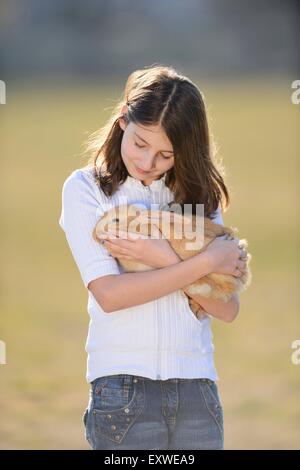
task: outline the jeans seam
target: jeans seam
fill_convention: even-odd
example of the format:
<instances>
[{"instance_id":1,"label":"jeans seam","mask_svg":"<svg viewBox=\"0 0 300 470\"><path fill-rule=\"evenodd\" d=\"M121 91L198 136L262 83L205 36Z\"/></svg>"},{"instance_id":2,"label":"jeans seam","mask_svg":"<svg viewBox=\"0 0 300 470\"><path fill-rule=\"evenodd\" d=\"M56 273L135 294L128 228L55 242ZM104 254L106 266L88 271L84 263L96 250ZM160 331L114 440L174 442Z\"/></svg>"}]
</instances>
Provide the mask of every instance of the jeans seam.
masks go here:
<instances>
[{"instance_id":1,"label":"jeans seam","mask_svg":"<svg viewBox=\"0 0 300 470\"><path fill-rule=\"evenodd\" d=\"M207 402L204 391L203 391L200 382L199 384L200 390L205 403L207 409L213 418L215 422L216 423L220 433L222 440L224 439L223 432L222 428L217 418L210 408ZM215 397L214 398L215 400Z\"/></svg>"}]
</instances>

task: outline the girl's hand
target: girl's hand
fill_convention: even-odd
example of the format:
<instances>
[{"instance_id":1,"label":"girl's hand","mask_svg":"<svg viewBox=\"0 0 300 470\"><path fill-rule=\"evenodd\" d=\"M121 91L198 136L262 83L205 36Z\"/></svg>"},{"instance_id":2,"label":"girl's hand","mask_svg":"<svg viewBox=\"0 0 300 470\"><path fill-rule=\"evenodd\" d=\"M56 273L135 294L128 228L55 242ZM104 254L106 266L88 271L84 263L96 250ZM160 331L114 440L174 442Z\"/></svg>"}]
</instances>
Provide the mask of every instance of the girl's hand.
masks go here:
<instances>
[{"instance_id":1,"label":"girl's hand","mask_svg":"<svg viewBox=\"0 0 300 470\"><path fill-rule=\"evenodd\" d=\"M152 224L153 230L153 235L157 238L152 238L137 234L128 234L128 232L120 231L110 231L100 234L101 242L113 257L135 260L154 268L160 268L177 263L180 259L164 236L156 225Z\"/></svg>"},{"instance_id":2,"label":"girl's hand","mask_svg":"<svg viewBox=\"0 0 300 470\"><path fill-rule=\"evenodd\" d=\"M238 239L231 240L227 240L222 237L217 237L210 243L204 252L210 261L211 265L211 272L217 273L228 274L233 275L237 277L241 277L245 270L246 265L246 261L248 254L246 250L238 247Z\"/></svg>"}]
</instances>

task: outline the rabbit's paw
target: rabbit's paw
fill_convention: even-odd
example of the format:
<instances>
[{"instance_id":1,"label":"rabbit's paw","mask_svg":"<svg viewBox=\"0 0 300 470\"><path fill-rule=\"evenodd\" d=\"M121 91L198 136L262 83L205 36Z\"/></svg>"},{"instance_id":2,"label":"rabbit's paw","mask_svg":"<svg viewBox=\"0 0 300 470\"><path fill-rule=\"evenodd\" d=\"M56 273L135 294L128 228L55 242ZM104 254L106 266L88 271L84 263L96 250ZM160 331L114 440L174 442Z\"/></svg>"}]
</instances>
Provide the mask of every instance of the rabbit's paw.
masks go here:
<instances>
[{"instance_id":1,"label":"rabbit's paw","mask_svg":"<svg viewBox=\"0 0 300 470\"><path fill-rule=\"evenodd\" d=\"M201 305L192 299L189 299L189 306L190 308L193 312L197 319L201 319L205 317L206 315L206 311L203 309Z\"/></svg>"},{"instance_id":2,"label":"rabbit's paw","mask_svg":"<svg viewBox=\"0 0 300 470\"><path fill-rule=\"evenodd\" d=\"M207 283L203 283L203 284L192 285L188 287L188 293L192 294L196 294L201 295L204 297L210 297L210 295L212 291L212 287L211 285Z\"/></svg>"}]
</instances>

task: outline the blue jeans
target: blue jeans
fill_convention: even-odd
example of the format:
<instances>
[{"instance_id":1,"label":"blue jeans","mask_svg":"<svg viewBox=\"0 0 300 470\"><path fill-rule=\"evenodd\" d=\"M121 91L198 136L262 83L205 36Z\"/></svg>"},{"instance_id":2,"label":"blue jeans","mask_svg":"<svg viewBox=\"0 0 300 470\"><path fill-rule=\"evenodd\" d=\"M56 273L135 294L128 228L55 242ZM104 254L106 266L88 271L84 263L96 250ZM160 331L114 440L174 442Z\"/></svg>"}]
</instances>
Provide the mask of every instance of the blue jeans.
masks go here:
<instances>
[{"instance_id":1,"label":"blue jeans","mask_svg":"<svg viewBox=\"0 0 300 470\"><path fill-rule=\"evenodd\" d=\"M85 411L83 417L85 428L85 437L93 450L133 450L172 449L176 450L187 449L223 449L224 443L223 420L223 412L216 383L208 379L182 379L176 378L165 380L154 380L139 376L127 374L118 374L96 378L90 385L90 397L88 406Z\"/></svg>"}]
</instances>

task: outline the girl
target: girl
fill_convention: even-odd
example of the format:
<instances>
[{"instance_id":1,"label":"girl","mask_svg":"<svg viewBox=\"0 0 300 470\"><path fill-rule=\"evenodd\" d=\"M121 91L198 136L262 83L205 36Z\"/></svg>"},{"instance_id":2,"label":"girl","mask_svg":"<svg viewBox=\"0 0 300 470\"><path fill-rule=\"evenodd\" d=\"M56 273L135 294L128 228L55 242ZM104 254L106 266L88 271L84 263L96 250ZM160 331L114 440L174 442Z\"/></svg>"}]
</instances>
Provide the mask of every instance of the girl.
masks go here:
<instances>
[{"instance_id":1,"label":"girl","mask_svg":"<svg viewBox=\"0 0 300 470\"><path fill-rule=\"evenodd\" d=\"M179 74L171 67L156 65L132 72L127 81L123 98L116 107L108 124L92 136L88 149L95 149L85 168L75 169L64 183L62 197L62 211L59 223L65 232L71 250L88 292L89 331L86 344L88 356L86 379L90 385L89 402L84 414L85 436L92 449L224 449L223 412L216 382L218 378L214 363L211 324L212 316L230 323L239 311L239 300L235 295L225 304L198 296L193 297L207 313L201 320L197 319L190 308L184 289L194 281L211 272L223 273L240 276L245 268L247 253L239 247L236 240L215 239L204 252L184 261L180 260L165 238L134 239L125 235L105 240L99 245L92 237L92 231L103 213L111 207L126 203L142 202L149 205L174 202L181 204L204 204L204 214L222 225L222 192L225 197L227 207L229 203L228 191L213 158L204 103L201 93L191 80ZM124 273L114 257L121 256L138 260L152 267L150 271L135 273Z\"/></svg>"}]
</instances>

